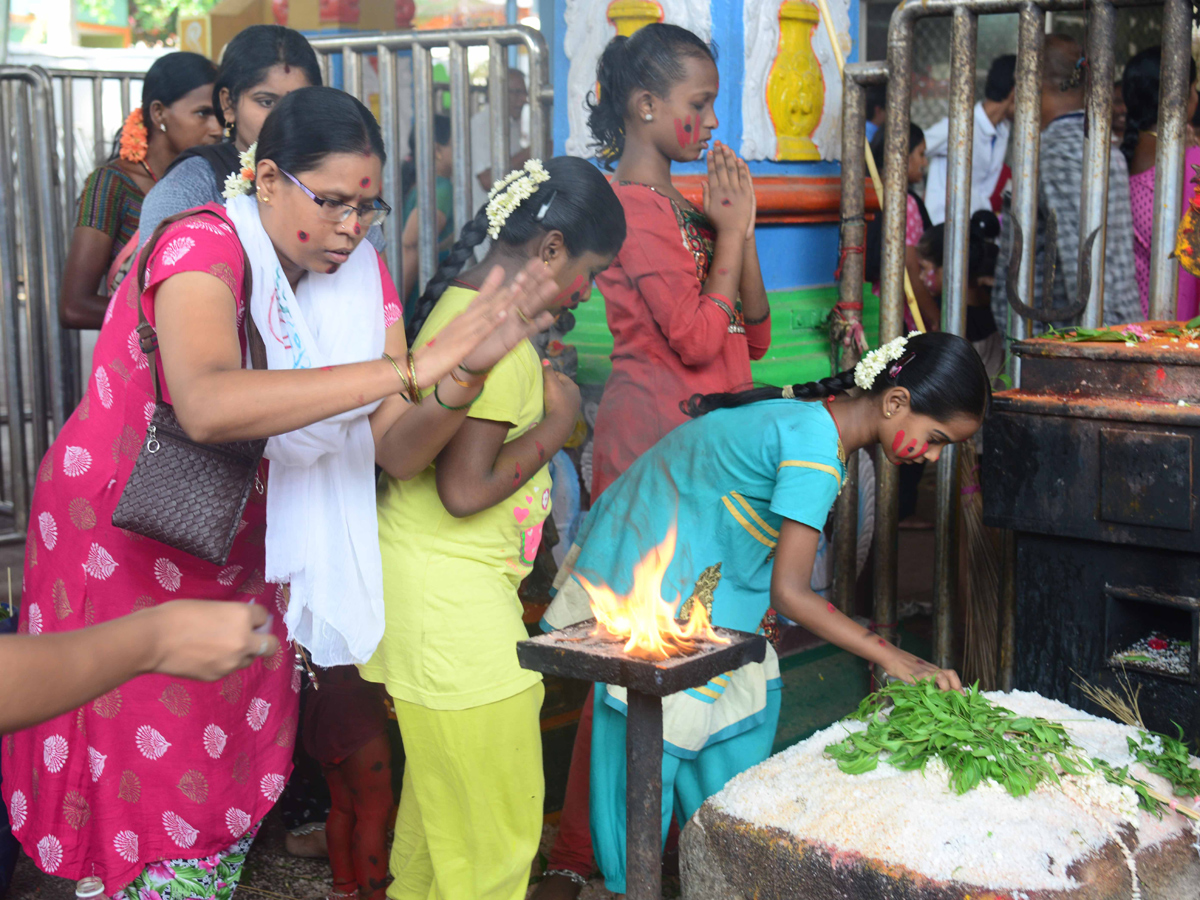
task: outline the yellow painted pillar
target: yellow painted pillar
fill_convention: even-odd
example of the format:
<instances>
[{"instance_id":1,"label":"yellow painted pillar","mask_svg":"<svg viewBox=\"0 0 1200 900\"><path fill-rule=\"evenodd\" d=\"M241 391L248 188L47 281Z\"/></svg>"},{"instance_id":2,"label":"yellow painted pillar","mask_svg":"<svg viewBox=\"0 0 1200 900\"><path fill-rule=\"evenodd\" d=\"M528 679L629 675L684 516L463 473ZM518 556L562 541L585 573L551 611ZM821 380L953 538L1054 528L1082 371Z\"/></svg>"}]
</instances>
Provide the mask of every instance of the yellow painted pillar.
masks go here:
<instances>
[{"instance_id":1,"label":"yellow painted pillar","mask_svg":"<svg viewBox=\"0 0 1200 900\"><path fill-rule=\"evenodd\" d=\"M618 35L628 37L646 25L663 21L664 14L660 5L651 0L612 0L607 9L607 18L615 25Z\"/></svg>"},{"instance_id":2,"label":"yellow painted pillar","mask_svg":"<svg viewBox=\"0 0 1200 900\"><path fill-rule=\"evenodd\" d=\"M803 0L784 0L779 10L780 34L778 53L767 82L767 105L777 136L776 159L795 161L819 160L821 154L811 138L822 117L825 94L823 76L811 42L820 18L818 8Z\"/></svg>"}]
</instances>

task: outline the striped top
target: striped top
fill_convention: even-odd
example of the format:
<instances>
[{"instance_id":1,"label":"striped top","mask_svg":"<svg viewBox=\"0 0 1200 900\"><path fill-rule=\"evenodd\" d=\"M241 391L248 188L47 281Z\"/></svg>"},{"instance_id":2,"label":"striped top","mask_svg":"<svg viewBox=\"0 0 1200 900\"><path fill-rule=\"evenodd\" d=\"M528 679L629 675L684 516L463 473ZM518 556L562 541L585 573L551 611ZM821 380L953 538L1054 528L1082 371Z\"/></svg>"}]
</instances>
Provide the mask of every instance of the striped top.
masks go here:
<instances>
[{"instance_id":1,"label":"striped top","mask_svg":"<svg viewBox=\"0 0 1200 900\"><path fill-rule=\"evenodd\" d=\"M90 227L107 234L113 242L110 258L110 263L138 230L144 193L135 181L120 168L119 162L114 160L94 170L87 178L79 203L76 227Z\"/></svg>"}]
</instances>

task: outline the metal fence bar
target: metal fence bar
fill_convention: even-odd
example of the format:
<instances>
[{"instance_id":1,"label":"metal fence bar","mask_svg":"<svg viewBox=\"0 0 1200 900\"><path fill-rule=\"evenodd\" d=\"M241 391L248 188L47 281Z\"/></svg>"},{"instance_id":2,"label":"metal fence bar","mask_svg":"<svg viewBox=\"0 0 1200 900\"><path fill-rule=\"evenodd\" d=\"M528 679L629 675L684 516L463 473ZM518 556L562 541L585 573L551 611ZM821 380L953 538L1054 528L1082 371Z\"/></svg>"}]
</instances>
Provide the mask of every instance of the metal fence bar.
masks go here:
<instances>
[{"instance_id":1,"label":"metal fence bar","mask_svg":"<svg viewBox=\"0 0 1200 900\"><path fill-rule=\"evenodd\" d=\"M381 127L386 148L395 166L395 156L403 157L398 99L398 88L395 56L384 48L379 48L377 55L380 86L380 97ZM403 207L403 197L399 179L392 177L383 177L382 194L384 200L396 213L396 220L400 219ZM399 261L402 257L402 240L403 222L393 221L384 230L387 257Z\"/></svg>"},{"instance_id":2,"label":"metal fence bar","mask_svg":"<svg viewBox=\"0 0 1200 900\"><path fill-rule=\"evenodd\" d=\"M492 161L491 172L493 184L501 179L509 172L512 153L510 145L510 121L508 105L508 65L499 43L493 40L488 42L489 54L489 78L488 87L491 137L490 144Z\"/></svg>"},{"instance_id":3,"label":"metal fence bar","mask_svg":"<svg viewBox=\"0 0 1200 900\"><path fill-rule=\"evenodd\" d=\"M1116 11L1108 0L1097 0L1089 7L1088 38L1085 50L1088 60L1089 89L1087 93L1086 108L1088 129L1083 169L1083 189L1080 236L1081 248L1093 233L1097 234L1091 255L1091 296L1081 316L1083 327L1097 328L1103 324L1106 252L1108 184L1111 147L1112 86L1115 75L1114 47ZM1082 281L1085 254L1080 253L1080 281Z\"/></svg>"},{"instance_id":4,"label":"metal fence bar","mask_svg":"<svg viewBox=\"0 0 1200 900\"><path fill-rule=\"evenodd\" d=\"M1012 136L1013 184L1011 212L1020 228L1021 253L1017 291L1027 304L1032 305L1035 289L1038 190L1037 186L1041 138L1040 99L1044 70L1044 38L1046 27L1046 12L1034 3L1026 3L1020 10L1015 96L1016 104ZM1028 321L1008 306L1006 334L1018 340L1023 339L1028 335ZM1008 373L1016 386L1020 384L1020 359L1009 353L1007 361Z\"/></svg>"},{"instance_id":5,"label":"metal fence bar","mask_svg":"<svg viewBox=\"0 0 1200 900\"><path fill-rule=\"evenodd\" d=\"M18 269L18 211L15 193L16 181L12 164L14 156L13 139L19 133L12 126L16 109L15 96L0 73L0 104L3 110L5 127L0 130L0 208L3 212L5 226L0 233L0 302L2 309L0 320L0 338L3 342L4 382L4 397L8 415L7 429L8 435L9 463L3 479L5 496L12 500L14 507L13 531L22 531L27 525L32 486L24 461L27 457L27 444L23 412L25 405L25 379L22 333L22 311L19 299L20 277Z\"/></svg>"},{"instance_id":6,"label":"metal fence bar","mask_svg":"<svg viewBox=\"0 0 1200 900\"><path fill-rule=\"evenodd\" d=\"M890 77L887 94L887 121L894 124L886 129L882 181L884 190L883 205L883 241L881 251L880 345L901 335L904 323L905 220L906 216L907 168L912 81L911 74L914 16L903 14L908 7L900 6L892 17L888 38L887 63ZM881 446L876 448L877 495L876 502L874 619L882 639L893 640L896 634L898 585L898 469L888 460Z\"/></svg>"},{"instance_id":7,"label":"metal fence bar","mask_svg":"<svg viewBox=\"0 0 1200 900\"><path fill-rule=\"evenodd\" d=\"M524 47L528 55L531 146L534 155L545 155L551 148L550 127L553 89L549 82L548 53L542 34L521 24L479 28L338 35L311 40L327 82L332 71L331 56L339 53L343 60L343 82L349 91L361 97L363 87L362 56L379 54L381 81L388 79L398 87L391 95L393 108L398 109L399 58L412 54L415 101L414 119L418 194L420 285L433 275L437 258L436 191L432 165L433 139L433 85L430 50L450 50L452 140L455 148L454 211L456 229L460 229L472 215L473 168L470 151L470 97L473 91L467 66L467 48L487 47L489 51L489 106L491 114L490 152L493 177L502 177L510 168L506 47ZM389 147L390 159L385 175L385 187L391 181L398 186L405 148L396 145L404 123L399 122L385 130L395 143ZM393 272L402 272L400 236L403 222L388 223L388 260ZM393 209L402 209L404 199L397 187L396 198ZM420 125L426 104L429 108L427 127ZM428 180L422 159L427 154ZM381 102L389 89L381 87Z\"/></svg>"},{"instance_id":8,"label":"metal fence bar","mask_svg":"<svg viewBox=\"0 0 1200 900\"><path fill-rule=\"evenodd\" d=\"M1151 320L1173 319L1177 314L1178 265L1173 256L1176 229L1179 222L1183 185L1192 174L1184 172L1184 139L1192 29L1191 5L1187 0L1165 0L1163 9L1162 54L1160 73L1160 102L1157 123L1157 140L1154 195L1155 201L1151 243L1149 293L1149 316Z\"/></svg>"},{"instance_id":9,"label":"metal fence bar","mask_svg":"<svg viewBox=\"0 0 1200 900\"><path fill-rule=\"evenodd\" d=\"M843 248L862 248L865 244L865 118L866 106L865 85L887 83L887 68L882 62L848 64L844 70L843 85L841 186L842 196L840 241ZM858 453L853 453L847 461L843 487L835 506L833 603L844 613L852 615L857 581L858 511ZM839 299L847 319L861 321L861 312L854 306L863 303L864 259L862 252L846 252L842 259L842 276L839 286ZM843 356L841 369L850 368L858 362L857 348L852 341Z\"/></svg>"},{"instance_id":10,"label":"metal fence bar","mask_svg":"<svg viewBox=\"0 0 1200 900\"><path fill-rule=\"evenodd\" d=\"M971 210L972 160L974 144L974 117L975 65L977 46L977 17L969 8L959 7L954 10L952 26L950 93L950 118L948 140L947 203L945 222L942 330L959 335L966 334L966 304ZM952 607L958 580L958 525L959 493L958 448L950 444L942 450L937 467L935 534L935 576L933 589L934 639L934 661L941 667L952 666Z\"/></svg>"},{"instance_id":11,"label":"metal fence bar","mask_svg":"<svg viewBox=\"0 0 1200 900\"><path fill-rule=\"evenodd\" d=\"M103 114L103 82L100 77L94 76L91 79L92 87L93 144L94 142L93 165L98 167L103 164L108 154L106 136L104 131Z\"/></svg>"},{"instance_id":12,"label":"metal fence bar","mask_svg":"<svg viewBox=\"0 0 1200 900\"><path fill-rule=\"evenodd\" d=\"M471 112L469 101L470 80L466 48L456 40L450 44L450 95L451 140L453 159L453 178L455 234L459 233L478 211L473 208L473 178L472 151L470 137L470 120Z\"/></svg>"},{"instance_id":13,"label":"metal fence bar","mask_svg":"<svg viewBox=\"0 0 1200 900\"><path fill-rule=\"evenodd\" d=\"M433 161L434 127L432 86L433 82L432 61L429 48L415 45L412 51L414 78L415 155L419 245L419 281L423 286L431 279L437 267L436 183Z\"/></svg>"}]
</instances>

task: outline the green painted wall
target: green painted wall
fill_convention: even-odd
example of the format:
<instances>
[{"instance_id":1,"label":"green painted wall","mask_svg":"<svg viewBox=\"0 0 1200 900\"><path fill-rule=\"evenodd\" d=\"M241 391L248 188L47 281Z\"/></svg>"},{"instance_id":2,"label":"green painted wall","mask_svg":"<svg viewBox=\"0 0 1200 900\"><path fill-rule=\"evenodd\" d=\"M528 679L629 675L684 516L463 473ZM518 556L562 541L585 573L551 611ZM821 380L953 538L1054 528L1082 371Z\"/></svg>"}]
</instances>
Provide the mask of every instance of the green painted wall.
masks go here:
<instances>
[{"instance_id":1,"label":"green painted wall","mask_svg":"<svg viewBox=\"0 0 1200 900\"><path fill-rule=\"evenodd\" d=\"M772 345L765 358L751 365L756 382L772 384L799 383L818 379L830 375L828 338L824 328L824 321L839 297L836 284L798 290L773 292L769 294L772 311ZM565 339L577 348L579 356L578 381L582 384L603 384L611 370L612 337L606 325L603 296L594 289L591 299L575 310L576 326ZM865 289L863 317L867 338L872 347L878 344L878 299Z\"/></svg>"}]
</instances>

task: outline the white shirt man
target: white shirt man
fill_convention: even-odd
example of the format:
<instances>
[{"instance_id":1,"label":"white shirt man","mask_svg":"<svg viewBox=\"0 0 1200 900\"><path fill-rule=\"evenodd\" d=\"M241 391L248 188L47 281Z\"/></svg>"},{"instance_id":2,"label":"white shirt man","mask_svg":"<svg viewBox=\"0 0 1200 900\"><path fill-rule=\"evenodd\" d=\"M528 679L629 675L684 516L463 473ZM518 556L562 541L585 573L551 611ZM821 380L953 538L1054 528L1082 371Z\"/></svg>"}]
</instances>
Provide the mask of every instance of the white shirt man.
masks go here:
<instances>
[{"instance_id":1,"label":"white shirt man","mask_svg":"<svg viewBox=\"0 0 1200 900\"><path fill-rule=\"evenodd\" d=\"M486 200L493 181L491 150L491 124L490 107L485 105L471 117L470 126L472 172L472 212L477 212ZM513 156L508 169L500 173L500 178L513 168L519 167L528 159L529 153L521 148L521 115L528 98L524 75L518 70L510 68L508 90L509 120L509 151Z\"/></svg>"},{"instance_id":2,"label":"white shirt man","mask_svg":"<svg viewBox=\"0 0 1200 900\"><path fill-rule=\"evenodd\" d=\"M985 99L975 104L973 118L974 141L972 161L970 213L991 209L991 200L1003 168L1007 152L1015 100L1015 56L1001 56L994 61L988 75ZM924 200L931 222L935 225L945 222L948 163L948 117L925 129L928 170Z\"/></svg>"}]
</instances>

